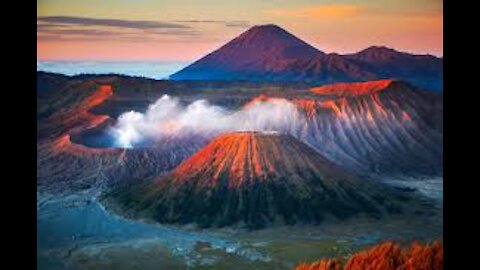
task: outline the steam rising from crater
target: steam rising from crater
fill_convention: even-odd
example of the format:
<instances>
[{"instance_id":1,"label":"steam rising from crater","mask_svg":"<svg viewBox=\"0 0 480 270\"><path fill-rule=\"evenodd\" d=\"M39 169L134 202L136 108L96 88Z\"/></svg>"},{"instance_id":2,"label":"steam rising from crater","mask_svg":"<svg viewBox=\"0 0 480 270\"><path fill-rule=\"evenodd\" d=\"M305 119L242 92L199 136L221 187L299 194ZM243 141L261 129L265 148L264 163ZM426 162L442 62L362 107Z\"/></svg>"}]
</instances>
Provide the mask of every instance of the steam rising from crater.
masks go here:
<instances>
[{"instance_id":1,"label":"steam rising from crater","mask_svg":"<svg viewBox=\"0 0 480 270\"><path fill-rule=\"evenodd\" d=\"M175 138L192 135L198 135L208 137L212 137L224 132L243 131L277 132L295 134L299 132L306 124L306 120L294 104L285 99L272 99L255 103L236 111L230 111L222 107L210 104L205 100L198 100L186 106L181 105L177 98L164 95L147 109L145 113L131 111L120 115L117 122L111 131L119 147L132 147L140 143L149 142L167 138Z\"/></svg>"}]
</instances>

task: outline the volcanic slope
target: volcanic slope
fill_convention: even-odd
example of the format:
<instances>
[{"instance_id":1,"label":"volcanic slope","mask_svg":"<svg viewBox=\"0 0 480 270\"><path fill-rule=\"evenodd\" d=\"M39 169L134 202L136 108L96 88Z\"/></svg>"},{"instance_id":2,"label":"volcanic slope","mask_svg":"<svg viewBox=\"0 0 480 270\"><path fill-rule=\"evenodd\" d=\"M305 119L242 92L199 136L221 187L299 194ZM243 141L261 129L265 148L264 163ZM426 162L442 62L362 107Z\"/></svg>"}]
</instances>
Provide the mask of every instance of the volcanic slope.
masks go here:
<instances>
[{"instance_id":1,"label":"volcanic slope","mask_svg":"<svg viewBox=\"0 0 480 270\"><path fill-rule=\"evenodd\" d=\"M347 82L394 78L405 80L423 88L437 90L443 89L443 59L430 55L415 55L397 51L386 47L373 46L353 54L342 55L335 53L325 53L311 46L279 26L270 24L254 26L223 46L181 70L171 75L169 79L178 80L210 80L233 81L237 80L252 81L265 81L288 82L297 81L319 84L325 84L339 82Z\"/></svg>"},{"instance_id":2,"label":"volcanic slope","mask_svg":"<svg viewBox=\"0 0 480 270\"><path fill-rule=\"evenodd\" d=\"M405 82L394 80L382 80L362 83L342 83L311 89L316 94L328 98L316 103L318 109L317 116L310 118L309 131L310 138L306 139L320 151L333 160L352 170L387 175L442 175L443 167L443 95L421 90Z\"/></svg>"},{"instance_id":3,"label":"volcanic slope","mask_svg":"<svg viewBox=\"0 0 480 270\"><path fill-rule=\"evenodd\" d=\"M292 134L313 147L329 159L347 169L356 173L382 177L387 176L391 177L404 176L413 177L422 176L441 176L443 171L443 95L422 90L402 81L394 80L379 80L366 82L350 83L340 83L311 88L311 95L299 98L293 97L289 98L299 109L304 115L307 121L303 128ZM257 102L265 102L273 97L258 96L244 106L250 106Z\"/></svg>"},{"instance_id":4,"label":"volcanic slope","mask_svg":"<svg viewBox=\"0 0 480 270\"><path fill-rule=\"evenodd\" d=\"M52 193L89 189L93 187L105 187L129 179L139 180L152 177L170 170L207 143L207 139L196 137L195 140L189 138L173 139L166 139L156 145L149 148L128 149L102 146L102 148L90 147L81 143L90 131L100 130L106 130L113 121L108 115L96 115L89 111L116 94L114 85L95 80L74 78L53 74L39 73L37 84L37 158L37 190Z\"/></svg>"},{"instance_id":5,"label":"volcanic slope","mask_svg":"<svg viewBox=\"0 0 480 270\"><path fill-rule=\"evenodd\" d=\"M316 55L321 52L276 25L254 26L217 50L190 65L169 77L175 80L264 80L275 79L283 71L296 61L300 60L307 61Z\"/></svg>"},{"instance_id":6,"label":"volcanic slope","mask_svg":"<svg viewBox=\"0 0 480 270\"><path fill-rule=\"evenodd\" d=\"M132 217L152 219L162 223L171 223L182 224L195 223L202 227L238 225L250 228L260 228L270 225L305 223L315 224L327 220L341 220L357 215L363 215L378 218L388 214L399 213L414 209L416 204L411 197L375 182L353 176L326 159L310 147L289 135L282 135L274 133L237 132L221 135L166 175L156 178L151 182L134 185L130 184L119 187L105 194L103 200L106 206L127 216Z\"/></svg>"}]
</instances>

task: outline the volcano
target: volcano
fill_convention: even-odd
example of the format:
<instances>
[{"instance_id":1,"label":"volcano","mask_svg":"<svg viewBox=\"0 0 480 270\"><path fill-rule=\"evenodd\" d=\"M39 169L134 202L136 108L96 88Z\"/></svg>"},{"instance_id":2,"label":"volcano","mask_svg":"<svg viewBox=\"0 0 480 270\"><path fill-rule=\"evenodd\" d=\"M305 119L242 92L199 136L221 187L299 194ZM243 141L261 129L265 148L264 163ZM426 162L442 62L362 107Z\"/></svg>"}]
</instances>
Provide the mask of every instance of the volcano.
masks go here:
<instances>
[{"instance_id":1,"label":"volcano","mask_svg":"<svg viewBox=\"0 0 480 270\"><path fill-rule=\"evenodd\" d=\"M261 228L269 225L303 223L315 224L327 220L341 220L357 215L364 215L378 218L387 214L404 212L406 208L414 208L415 204L406 196L381 184L365 179L360 179L342 169L305 144L291 136L274 133L244 132L237 132L221 135L166 175L159 177L148 183L123 185L104 195L103 200L107 206L120 211L127 216L152 219L162 223L170 223L183 224L194 223L204 227L238 225L250 228Z\"/></svg>"},{"instance_id":2,"label":"volcano","mask_svg":"<svg viewBox=\"0 0 480 270\"><path fill-rule=\"evenodd\" d=\"M429 55L414 55L379 46L373 46L354 54L341 55L336 53L327 54L313 47L277 25L268 24L253 27L218 49L170 76L171 80L209 80L232 81L238 80L264 82L292 82L297 81L318 84L361 81L394 78L404 80L423 88L437 90L443 89L443 59Z\"/></svg>"},{"instance_id":3,"label":"volcano","mask_svg":"<svg viewBox=\"0 0 480 270\"><path fill-rule=\"evenodd\" d=\"M421 90L408 83L398 80L379 80L375 81L348 83L339 83L310 88L311 96L293 97L288 98L306 118L306 125L301 129L291 134L308 144L327 158L351 172L377 178L390 177L426 177L443 175L443 95L439 93ZM248 107L266 101L275 102L276 98L271 96L261 95L250 100L244 105Z\"/></svg>"},{"instance_id":4,"label":"volcano","mask_svg":"<svg viewBox=\"0 0 480 270\"><path fill-rule=\"evenodd\" d=\"M275 79L292 64L299 60L307 61L318 54L323 53L291 34L285 30L275 25L263 25L253 27L217 50L211 53L180 71L170 76L171 79L178 80L241 80L262 79L262 77Z\"/></svg>"}]
</instances>

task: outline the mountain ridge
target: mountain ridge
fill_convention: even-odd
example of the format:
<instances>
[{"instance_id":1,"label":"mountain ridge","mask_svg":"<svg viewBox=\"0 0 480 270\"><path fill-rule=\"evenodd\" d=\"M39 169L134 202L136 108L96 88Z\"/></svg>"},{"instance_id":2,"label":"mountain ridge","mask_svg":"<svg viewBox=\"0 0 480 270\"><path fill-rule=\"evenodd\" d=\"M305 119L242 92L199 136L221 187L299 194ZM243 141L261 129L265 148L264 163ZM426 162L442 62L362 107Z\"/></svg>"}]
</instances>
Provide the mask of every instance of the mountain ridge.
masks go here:
<instances>
[{"instance_id":1,"label":"mountain ridge","mask_svg":"<svg viewBox=\"0 0 480 270\"><path fill-rule=\"evenodd\" d=\"M279 26L270 24L254 26L241 34L224 45L170 76L171 80L217 80L276 81L280 82L301 81L323 84L341 82L352 82L396 78L404 80L426 89L435 90L443 90L443 59L432 55L417 55L399 51L383 46L371 46L358 52L350 54L325 53L305 42Z\"/></svg>"}]
</instances>

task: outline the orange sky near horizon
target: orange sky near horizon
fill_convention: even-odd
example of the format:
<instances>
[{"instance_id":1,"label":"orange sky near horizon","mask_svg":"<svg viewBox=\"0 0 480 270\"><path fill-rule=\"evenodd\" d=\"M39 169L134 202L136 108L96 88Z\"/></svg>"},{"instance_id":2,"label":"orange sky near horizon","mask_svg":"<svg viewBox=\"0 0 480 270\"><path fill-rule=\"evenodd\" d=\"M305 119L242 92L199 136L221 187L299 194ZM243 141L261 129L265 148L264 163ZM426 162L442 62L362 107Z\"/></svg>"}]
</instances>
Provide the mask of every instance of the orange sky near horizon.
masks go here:
<instances>
[{"instance_id":1,"label":"orange sky near horizon","mask_svg":"<svg viewBox=\"0 0 480 270\"><path fill-rule=\"evenodd\" d=\"M37 60L105 60L114 61L137 60L193 61L217 48L254 25L273 23L278 25L324 52L353 53L373 45L385 46L412 53L443 56L443 2L436 0L393 0L389 1L373 0L358 1L352 0L336 1L300 0L296 1L282 0L269 0L262 1L246 0L239 3L230 3L218 0L199 1L191 0L176 1L172 0L159 1L147 0L130 1L124 0L91 0L75 1L53 0L37 0Z\"/></svg>"}]
</instances>

